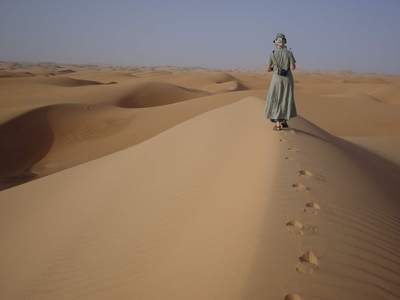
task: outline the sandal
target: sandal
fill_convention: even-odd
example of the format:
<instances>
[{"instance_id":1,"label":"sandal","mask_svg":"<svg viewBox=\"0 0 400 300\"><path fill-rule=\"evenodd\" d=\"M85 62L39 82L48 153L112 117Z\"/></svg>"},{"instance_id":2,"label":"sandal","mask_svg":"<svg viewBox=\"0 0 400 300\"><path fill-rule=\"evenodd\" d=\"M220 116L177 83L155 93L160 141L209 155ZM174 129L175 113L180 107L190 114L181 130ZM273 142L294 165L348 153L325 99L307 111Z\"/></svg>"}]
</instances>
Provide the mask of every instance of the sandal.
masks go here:
<instances>
[{"instance_id":1,"label":"sandal","mask_svg":"<svg viewBox=\"0 0 400 300\"><path fill-rule=\"evenodd\" d=\"M275 124L273 127L273 130L278 131L282 130L282 125L280 124L279 126Z\"/></svg>"}]
</instances>

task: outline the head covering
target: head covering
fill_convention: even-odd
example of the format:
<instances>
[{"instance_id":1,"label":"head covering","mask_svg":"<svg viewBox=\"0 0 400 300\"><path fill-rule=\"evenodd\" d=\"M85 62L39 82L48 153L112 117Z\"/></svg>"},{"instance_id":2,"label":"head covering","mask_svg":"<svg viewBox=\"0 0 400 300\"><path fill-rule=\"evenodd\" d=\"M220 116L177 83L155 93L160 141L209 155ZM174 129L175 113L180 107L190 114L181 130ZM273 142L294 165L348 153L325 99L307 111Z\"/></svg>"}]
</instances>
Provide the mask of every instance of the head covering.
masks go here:
<instances>
[{"instance_id":1,"label":"head covering","mask_svg":"<svg viewBox=\"0 0 400 300\"><path fill-rule=\"evenodd\" d=\"M277 33L274 40L274 43L279 45L282 46L287 42L285 35L282 33Z\"/></svg>"}]
</instances>

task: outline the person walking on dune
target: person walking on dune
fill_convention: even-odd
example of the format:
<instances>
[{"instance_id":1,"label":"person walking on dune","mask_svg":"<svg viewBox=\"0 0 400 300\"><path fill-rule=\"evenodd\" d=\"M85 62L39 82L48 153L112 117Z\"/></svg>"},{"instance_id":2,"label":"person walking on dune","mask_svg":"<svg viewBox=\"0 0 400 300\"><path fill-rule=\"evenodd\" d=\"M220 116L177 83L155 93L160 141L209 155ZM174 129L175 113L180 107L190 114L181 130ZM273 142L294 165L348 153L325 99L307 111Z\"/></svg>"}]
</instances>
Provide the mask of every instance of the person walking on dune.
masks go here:
<instances>
[{"instance_id":1,"label":"person walking on dune","mask_svg":"<svg viewBox=\"0 0 400 300\"><path fill-rule=\"evenodd\" d=\"M265 113L265 117L275 123L273 127L274 130L281 130L289 127L287 123L289 119L297 116L297 113L294 98L294 80L291 70L295 70L296 66L296 61L293 54L286 46L287 41L285 35L281 33L278 33L273 41L275 48L269 56L267 63L268 72L274 71L272 77L266 98Z\"/></svg>"}]
</instances>

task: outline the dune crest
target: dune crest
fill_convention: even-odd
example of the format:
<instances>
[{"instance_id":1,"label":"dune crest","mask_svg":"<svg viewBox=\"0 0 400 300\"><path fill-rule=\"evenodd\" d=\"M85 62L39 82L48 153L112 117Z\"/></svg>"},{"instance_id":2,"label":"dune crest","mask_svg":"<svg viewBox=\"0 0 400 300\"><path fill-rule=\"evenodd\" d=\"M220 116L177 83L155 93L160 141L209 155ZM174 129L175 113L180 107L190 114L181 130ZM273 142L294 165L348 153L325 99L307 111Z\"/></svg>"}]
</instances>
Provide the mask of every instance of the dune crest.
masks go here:
<instances>
[{"instance_id":1,"label":"dune crest","mask_svg":"<svg viewBox=\"0 0 400 300\"><path fill-rule=\"evenodd\" d=\"M160 105L164 105L204 96L209 95L207 92L198 90L190 89L175 85L167 83L161 82L146 82L134 87L132 92L118 100L117 104L118 106L127 108L128 107L134 108L156 106Z\"/></svg>"},{"instance_id":2,"label":"dune crest","mask_svg":"<svg viewBox=\"0 0 400 300\"><path fill-rule=\"evenodd\" d=\"M58 77L49 78L41 81L42 83L52 85L63 87L77 87L91 85L98 85L102 84L101 82L90 80L77 79L68 77L62 77L58 76Z\"/></svg>"},{"instance_id":3,"label":"dune crest","mask_svg":"<svg viewBox=\"0 0 400 300\"><path fill-rule=\"evenodd\" d=\"M214 93L220 93L236 91L245 90L247 89L247 87L241 83L235 80L231 80L233 81L227 81L222 83L218 83L211 85L206 86L201 89L203 90Z\"/></svg>"}]
</instances>

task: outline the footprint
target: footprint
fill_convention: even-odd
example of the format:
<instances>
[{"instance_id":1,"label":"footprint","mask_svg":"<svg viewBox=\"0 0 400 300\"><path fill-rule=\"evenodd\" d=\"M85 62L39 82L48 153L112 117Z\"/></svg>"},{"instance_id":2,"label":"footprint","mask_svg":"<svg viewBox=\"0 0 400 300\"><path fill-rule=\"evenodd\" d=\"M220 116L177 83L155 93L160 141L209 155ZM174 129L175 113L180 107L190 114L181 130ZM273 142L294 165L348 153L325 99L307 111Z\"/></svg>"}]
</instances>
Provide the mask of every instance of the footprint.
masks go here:
<instances>
[{"instance_id":1,"label":"footprint","mask_svg":"<svg viewBox=\"0 0 400 300\"><path fill-rule=\"evenodd\" d=\"M298 258L299 262L296 266L296 271L297 271L301 273L306 273L311 274L316 271L319 267L319 259L316 254L312 251L307 251Z\"/></svg>"},{"instance_id":2,"label":"footprint","mask_svg":"<svg viewBox=\"0 0 400 300\"><path fill-rule=\"evenodd\" d=\"M280 138L279 141L282 142L286 142L287 140L283 138Z\"/></svg>"},{"instance_id":3,"label":"footprint","mask_svg":"<svg viewBox=\"0 0 400 300\"><path fill-rule=\"evenodd\" d=\"M294 147L288 147L288 151L295 152L299 152L300 150L298 148Z\"/></svg>"},{"instance_id":4,"label":"footprint","mask_svg":"<svg viewBox=\"0 0 400 300\"><path fill-rule=\"evenodd\" d=\"M303 299L299 296L301 295L295 294L287 294L284 298L284 300L301 300Z\"/></svg>"},{"instance_id":5,"label":"footprint","mask_svg":"<svg viewBox=\"0 0 400 300\"><path fill-rule=\"evenodd\" d=\"M301 168L298 172L298 175L307 178L311 178L311 177L318 180L322 181L326 181L324 176L323 176L319 174L315 174L308 170L302 169Z\"/></svg>"},{"instance_id":6,"label":"footprint","mask_svg":"<svg viewBox=\"0 0 400 300\"><path fill-rule=\"evenodd\" d=\"M292 157L286 156L285 155L285 159L288 160L294 160Z\"/></svg>"},{"instance_id":7,"label":"footprint","mask_svg":"<svg viewBox=\"0 0 400 300\"><path fill-rule=\"evenodd\" d=\"M299 183L295 183L293 184L292 185L292 186L295 190L300 191L310 191L311 189L307 186L303 185L305 184Z\"/></svg>"},{"instance_id":8,"label":"footprint","mask_svg":"<svg viewBox=\"0 0 400 300\"><path fill-rule=\"evenodd\" d=\"M286 223L286 226L289 231L298 235L304 235L304 225L299 221L295 220L291 220Z\"/></svg>"},{"instance_id":9,"label":"footprint","mask_svg":"<svg viewBox=\"0 0 400 300\"><path fill-rule=\"evenodd\" d=\"M318 233L318 227L310 224L304 224L297 220L291 220L286 223L286 227L288 231L297 235L303 236L304 235L309 235Z\"/></svg>"},{"instance_id":10,"label":"footprint","mask_svg":"<svg viewBox=\"0 0 400 300\"><path fill-rule=\"evenodd\" d=\"M318 214L320 209L320 205L317 203L313 201L310 201L305 204L304 212L310 212L314 214Z\"/></svg>"},{"instance_id":11,"label":"footprint","mask_svg":"<svg viewBox=\"0 0 400 300\"><path fill-rule=\"evenodd\" d=\"M309 177L313 176L313 172L312 174L311 172L307 170L302 169L298 171L298 175L300 176L304 176Z\"/></svg>"}]
</instances>

